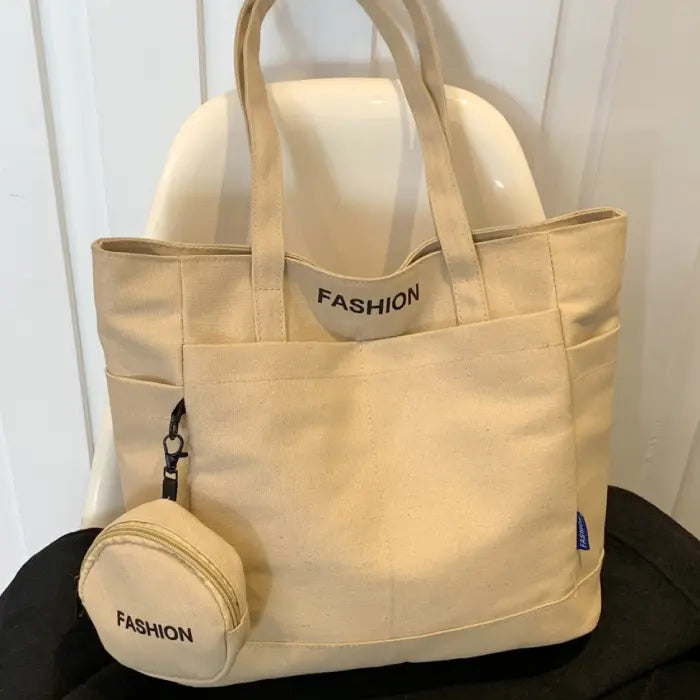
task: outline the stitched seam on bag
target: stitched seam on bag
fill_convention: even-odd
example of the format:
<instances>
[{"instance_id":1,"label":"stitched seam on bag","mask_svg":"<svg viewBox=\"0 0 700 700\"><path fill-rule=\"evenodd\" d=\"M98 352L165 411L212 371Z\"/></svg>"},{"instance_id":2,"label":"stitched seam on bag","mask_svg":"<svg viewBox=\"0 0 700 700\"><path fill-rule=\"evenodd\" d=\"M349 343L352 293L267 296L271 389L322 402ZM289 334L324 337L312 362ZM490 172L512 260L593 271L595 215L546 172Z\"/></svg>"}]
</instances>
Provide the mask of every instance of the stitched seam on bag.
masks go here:
<instances>
[{"instance_id":1,"label":"stitched seam on bag","mask_svg":"<svg viewBox=\"0 0 700 700\"><path fill-rule=\"evenodd\" d=\"M482 317L484 321L489 321L489 310L484 277L472 231L469 225L466 210L464 210L467 227L466 235L471 239L471 247L474 255L470 257L469 263L473 273L477 278L480 292ZM462 196L456 181L456 176L453 175L449 180L450 195L457 202L460 207L464 208ZM445 168L448 172L453 169L452 163L445 161ZM463 325L463 320L458 308L457 310L460 321L460 325ZM451 279L454 285L454 278L451 271ZM448 261L446 255L444 260Z\"/></svg>"},{"instance_id":2,"label":"stitched seam on bag","mask_svg":"<svg viewBox=\"0 0 700 700\"><path fill-rule=\"evenodd\" d=\"M603 331L592 337L567 347L567 350L578 353L599 343L614 337L620 333L621 329L621 325L619 321L613 328Z\"/></svg>"},{"instance_id":3,"label":"stitched seam on bag","mask_svg":"<svg viewBox=\"0 0 700 700\"><path fill-rule=\"evenodd\" d=\"M115 374L106 368L105 375L108 381L113 380L124 382L126 383L131 382L149 386L156 389L177 389L184 390L184 384L173 384L163 381L159 381L139 376L130 376Z\"/></svg>"},{"instance_id":4,"label":"stitched seam on bag","mask_svg":"<svg viewBox=\"0 0 700 700\"><path fill-rule=\"evenodd\" d=\"M255 288L255 284L253 282L252 287L255 331L256 341L260 342L261 336L260 313L259 307L260 305L260 299L257 293L258 290ZM253 270L253 276L254 274L254 266L251 259L251 267Z\"/></svg>"},{"instance_id":5,"label":"stitched seam on bag","mask_svg":"<svg viewBox=\"0 0 700 700\"><path fill-rule=\"evenodd\" d=\"M159 416L139 416L139 420L149 420L162 421L160 422L166 421L166 423L169 418L169 415L166 411L165 413Z\"/></svg>"},{"instance_id":6,"label":"stitched seam on bag","mask_svg":"<svg viewBox=\"0 0 700 700\"><path fill-rule=\"evenodd\" d=\"M516 240L519 241L529 240L547 237L549 232L545 230L546 231L537 231L517 234L500 238L489 239L480 241L477 238L477 243L478 247L487 246L507 245Z\"/></svg>"},{"instance_id":7,"label":"stitched seam on bag","mask_svg":"<svg viewBox=\"0 0 700 700\"><path fill-rule=\"evenodd\" d=\"M389 639L341 643L328 643L269 641L246 641L246 647L263 647L267 646L274 647L282 646L286 647L329 648L358 647L400 642L414 641L461 632L503 622L540 611L564 603L573 597L577 592L589 579L600 574L605 552L601 552L596 568L575 584L563 597L534 607L526 610L485 621L454 628L418 635Z\"/></svg>"},{"instance_id":8,"label":"stitched seam on bag","mask_svg":"<svg viewBox=\"0 0 700 700\"><path fill-rule=\"evenodd\" d=\"M201 254L190 254L183 256L193 260L197 259L201 260L211 258L234 258L240 256L251 255L251 246L240 244L204 243L188 243L166 242L148 238L138 239L120 237L98 238L92 245L100 254L106 256L133 256L150 257L167 261L180 256L176 251L201 251ZM620 223L628 218L625 213L616 209L603 207L581 210L578 214L593 214L605 212L614 212L616 216L562 226L556 226L573 218L572 214L546 219L532 225L516 226L509 225L480 228L471 232L478 244L489 244L493 242L534 234L557 234L569 229L583 230L588 228ZM171 250L174 254L157 254L122 250L118 251L104 249L104 244L130 244L135 240L148 244L154 244L161 250ZM508 234L506 238L479 240L480 235L502 232ZM208 250L226 250L230 252L207 254ZM439 240L436 238L421 245L425 245ZM301 257L297 256L291 260L299 261ZM553 224L554 228L549 229L545 226ZM545 227L540 229L532 230L534 227ZM247 274L240 279L250 278Z\"/></svg>"},{"instance_id":9,"label":"stitched seam on bag","mask_svg":"<svg viewBox=\"0 0 700 700\"><path fill-rule=\"evenodd\" d=\"M255 335L256 340L260 340L261 331L259 309L260 300L257 293L256 284L256 259L254 256L254 238L257 228L254 213L258 211L257 203L258 199L258 186L256 186L256 174L254 171L254 165L257 151L256 147L257 143L256 138L256 127L254 122L252 123L246 118L248 129L248 136L250 148L252 176L251 191L251 219L249 227L250 245L250 276L254 316ZM246 115L249 105L250 95L246 93L243 108L244 115Z\"/></svg>"},{"instance_id":10,"label":"stitched seam on bag","mask_svg":"<svg viewBox=\"0 0 700 700\"><path fill-rule=\"evenodd\" d=\"M601 219L595 219L581 223L572 223L567 226L558 228L576 228L618 221L623 218L626 219L627 215L621 210L609 207L595 207L597 208L586 209L550 218L546 218L536 223L523 225L516 225L494 226L477 229L476 234L513 231L526 232L537 228L536 232L548 233L551 229L538 229L549 225L566 223L568 221L574 221L577 217L586 216L591 216L603 213L612 213L615 215Z\"/></svg>"},{"instance_id":11,"label":"stitched seam on bag","mask_svg":"<svg viewBox=\"0 0 700 700\"><path fill-rule=\"evenodd\" d=\"M577 233L591 229L603 228L609 226L617 227L624 223L627 219L627 215L621 215L615 217L591 221L578 224L574 224L566 226L560 226L547 230L547 234L562 235L567 235L573 232Z\"/></svg>"},{"instance_id":12,"label":"stitched seam on bag","mask_svg":"<svg viewBox=\"0 0 700 700\"><path fill-rule=\"evenodd\" d=\"M436 362L406 367L374 371L363 374L357 374L307 375L272 377L256 377L236 378L224 380L206 381L196 381L188 382L188 386L211 386L244 383L302 380L325 379L348 379L399 373L444 365L468 362L485 358L530 351L539 351L552 348L563 347L562 343L538 345L491 353L486 353Z\"/></svg>"},{"instance_id":13,"label":"stitched seam on bag","mask_svg":"<svg viewBox=\"0 0 700 700\"><path fill-rule=\"evenodd\" d=\"M363 379L364 393L365 399L364 403L368 425L369 446L370 448L375 472L378 482L381 475L377 455L377 443L372 410L370 402L369 386L367 380L368 375L365 371L365 345L360 342L359 349L359 353L361 372L361 376ZM394 616L394 587L393 560L391 554L391 548L388 534L384 527L384 556L388 564L390 575L389 599L390 604L389 611L389 626L390 634L393 634ZM382 493L378 488L377 493ZM383 496L379 495L380 501ZM379 509L383 512L383 508Z\"/></svg>"},{"instance_id":14,"label":"stitched seam on bag","mask_svg":"<svg viewBox=\"0 0 700 700\"><path fill-rule=\"evenodd\" d=\"M550 266L552 277L552 281L554 289L556 306L559 313L559 322L565 347L566 345L566 341L561 314L560 301L560 296L557 281L557 277L555 265L553 259L553 254L551 244L550 234L548 231L546 235L547 244L547 248L549 256Z\"/></svg>"},{"instance_id":15,"label":"stitched seam on bag","mask_svg":"<svg viewBox=\"0 0 700 700\"><path fill-rule=\"evenodd\" d=\"M616 359L607 363L598 366L592 369L586 371L574 378L571 382L575 383L605 368L616 365Z\"/></svg>"},{"instance_id":16,"label":"stitched seam on bag","mask_svg":"<svg viewBox=\"0 0 700 700\"><path fill-rule=\"evenodd\" d=\"M185 299L184 286L184 259L180 258L180 290L181 294L180 303L180 317L181 335L180 358L180 379L183 384L183 393L184 391L184 346L185 342L184 313L184 303Z\"/></svg>"},{"instance_id":17,"label":"stitched seam on bag","mask_svg":"<svg viewBox=\"0 0 700 700\"><path fill-rule=\"evenodd\" d=\"M550 236L547 232L547 247L549 255L551 273L556 303L558 311L559 325L564 347L564 359L568 384L571 413L571 431L573 440L574 466L573 484L575 491L575 510L580 513L579 490L579 470L581 462L580 458L579 437L577 426L577 405L571 371L571 363L569 355L566 351L566 340L560 304L560 299L556 272L551 245ZM576 565L573 572L574 578L576 570L580 571L583 567L583 562L579 552L577 552ZM574 521L572 512L572 523Z\"/></svg>"},{"instance_id":18,"label":"stitched seam on bag","mask_svg":"<svg viewBox=\"0 0 700 700\"><path fill-rule=\"evenodd\" d=\"M407 267L400 268L395 272L387 276L368 279L357 279L349 276L339 275L330 271L307 262L292 259L288 262L295 263L300 263L306 267L304 271L310 273L318 278L326 279L331 278L337 283L350 287L362 287L372 285L386 284L387 287L396 285L403 277L408 276L409 271L414 276L416 276L416 271L413 265L428 259L429 257L438 255L443 259L442 249L420 258Z\"/></svg>"},{"instance_id":19,"label":"stitched seam on bag","mask_svg":"<svg viewBox=\"0 0 700 700\"><path fill-rule=\"evenodd\" d=\"M442 257L445 263L449 273L451 287L454 300L457 318L459 326L464 325L464 319L461 310L461 305L459 299L459 294L457 290L457 286L455 268L448 255L445 254L444 248L441 249Z\"/></svg>"},{"instance_id":20,"label":"stitched seam on bag","mask_svg":"<svg viewBox=\"0 0 700 700\"><path fill-rule=\"evenodd\" d=\"M441 154L438 148L436 161L442 164L443 173L447 174L445 183L439 183L442 178L438 177L437 182L433 182L432 178L428 177L427 184L431 202L444 194L446 199L452 199L456 204L457 208L463 215L466 230L456 234L458 236L468 236L471 247L468 263L473 275L477 277L480 290L482 313L484 321L489 319L484 277L463 201L449 153L450 145L446 133L441 130L436 136L438 142L443 148ZM451 257L442 246L443 257L448 269L455 302L456 312L459 325L465 325L461 310L461 306L457 289L457 279ZM427 148L423 143L423 129L418 126L420 140L423 148ZM431 102L432 108L436 107L428 95L426 95ZM445 185L445 191L441 192L441 184ZM453 225L457 225L460 221L454 221ZM424 152L427 170L427 159ZM449 218L454 219L450 212Z\"/></svg>"}]
</instances>

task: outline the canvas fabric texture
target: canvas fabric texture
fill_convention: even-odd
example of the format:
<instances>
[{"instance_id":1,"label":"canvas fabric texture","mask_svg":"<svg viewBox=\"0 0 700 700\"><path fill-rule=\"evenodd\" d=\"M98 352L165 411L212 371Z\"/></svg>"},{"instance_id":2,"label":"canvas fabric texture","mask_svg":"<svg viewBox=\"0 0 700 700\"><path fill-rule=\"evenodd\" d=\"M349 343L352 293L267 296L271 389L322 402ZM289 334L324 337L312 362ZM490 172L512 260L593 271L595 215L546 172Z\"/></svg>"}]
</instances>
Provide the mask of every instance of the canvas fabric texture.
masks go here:
<instances>
[{"instance_id":1,"label":"canvas fabric texture","mask_svg":"<svg viewBox=\"0 0 700 700\"><path fill-rule=\"evenodd\" d=\"M284 249L281 154L259 62L260 27L273 0L247 0L239 20L236 73L249 129L254 174L250 246L168 244L134 239L101 239L93 247L99 330L105 353L116 447L128 509L158 498L162 473L162 435L173 407L184 397L189 458L186 494L192 514L236 549L245 569L251 633L225 683L398 663L461 658L566 641L590 632L598 621L613 387L627 216L614 208L578 212L533 226L471 231L451 165L448 134L434 86L439 64L428 58L434 45L421 22L421 3L407 0L420 40L424 74L418 71L400 31L381 2L361 1L391 48L421 139L436 232L393 273L373 280L340 276ZM577 513L587 522L590 550L577 550Z\"/></svg>"},{"instance_id":2,"label":"canvas fabric texture","mask_svg":"<svg viewBox=\"0 0 700 700\"><path fill-rule=\"evenodd\" d=\"M207 697L243 700L263 700L284 697L314 700L406 699L417 700L504 700L689 700L700 685L700 542L658 509L629 492L613 487L609 488L605 540L606 554L602 572L603 606L601 620L592 634L561 645L511 651L490 656L440 663L396 666L280 679L206 691ZM87 530L63 537L32 557L0 597L0 689L7 698L26 700L123 700L127 698L166 697L170 700L201 698L201 690L156 680L120 665L105 652L88 617L76 603L75 584L81 561L99 531Z\"/></svg>"}]
</instances>

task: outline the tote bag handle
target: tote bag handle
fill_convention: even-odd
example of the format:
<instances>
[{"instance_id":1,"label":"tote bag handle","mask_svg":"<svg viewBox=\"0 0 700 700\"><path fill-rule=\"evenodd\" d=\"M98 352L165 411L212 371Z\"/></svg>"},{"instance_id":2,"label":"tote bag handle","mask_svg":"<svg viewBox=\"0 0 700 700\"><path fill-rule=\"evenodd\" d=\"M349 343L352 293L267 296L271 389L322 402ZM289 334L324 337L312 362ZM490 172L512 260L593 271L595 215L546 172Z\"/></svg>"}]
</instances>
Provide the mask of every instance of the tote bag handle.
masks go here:
<instances>
[{"instance_id":1,"label":"tote bag handle","mask_svg":"<svg viewBox=\"0 0 700 700\"><path fill-rule=\"evenodd\" d=\"M276 0L247 0L242 11L248 15L240 68L243 87L242 103L248 124L253 178L251 209L252 281L256 337L259 342L286 341L286 323L284 299L285 252L283 230L283 167L279 138L273 117L260 61L260 47L262 22ZM358 0L379 30L391 52L408 102L415 119L424 156L428 194L437 235L440 242L455 303L457 320L460 325L489 318L481 268L450 155L449 145L436 105L420 75L401 31L384 7L382 0ZM405 0L407 6L420 4L418 0Z\"/></svg>"},{"instance_id":2,"label":"tote bag handle","mask_svg":"<svg viewBox=\"0 0 700 700\"><path fill-rule=\"evenodd\" d=\"M424 5L420 2L402 1L410 16L417 44L423 78L439 113L443 128L449 139L449 123L446 98L444 87L444 78L434 28ZM242 69L243 46L249 24L252 2L246 2L241 10L236 31L234 52L236 81L238 93L242 102L245 100L245 87Z\"/></svg>"}]
</instances>

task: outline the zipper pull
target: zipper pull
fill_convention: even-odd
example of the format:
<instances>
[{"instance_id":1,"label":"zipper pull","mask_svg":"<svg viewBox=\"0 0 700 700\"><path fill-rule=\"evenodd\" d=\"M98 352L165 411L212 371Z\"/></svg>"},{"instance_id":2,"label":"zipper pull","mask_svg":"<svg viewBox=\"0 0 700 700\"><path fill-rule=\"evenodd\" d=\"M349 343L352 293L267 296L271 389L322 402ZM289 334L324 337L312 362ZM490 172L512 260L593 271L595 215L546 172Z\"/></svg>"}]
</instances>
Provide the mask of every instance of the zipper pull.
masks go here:
<instances>
[{"instance_id":1,"label":"zipper pull","mask_svg":"<svg viewBox=\"0 0 700 700\"><path fill-rule=\"evenodd\" d=\"M168 433L164 439L163 443L165 458L165 464L163 472L162 498L167 500L176 501L178 489L178 463L180 459L188 457L188 453L184 451L185 441L179 433L179 428L182 417L187 413L184 399L178 403L172 413ZM174 441L177 446L175 450L171 452L170 447Z\"/></svg>"}]
</instances>

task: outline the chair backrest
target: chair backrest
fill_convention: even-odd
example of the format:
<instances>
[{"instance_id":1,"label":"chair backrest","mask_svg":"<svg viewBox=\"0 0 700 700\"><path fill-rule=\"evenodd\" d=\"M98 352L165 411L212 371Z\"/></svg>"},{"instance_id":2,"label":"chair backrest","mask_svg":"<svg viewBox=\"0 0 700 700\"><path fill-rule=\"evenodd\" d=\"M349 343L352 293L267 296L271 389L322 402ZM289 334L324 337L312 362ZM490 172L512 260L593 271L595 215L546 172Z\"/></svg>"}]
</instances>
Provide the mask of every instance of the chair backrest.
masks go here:
<instances>
[{"instance_id":1,"label":"chair backrest","mask_svg":"<svg viewBox=\"0 0 700 700\"><path fill-rule=\"evenodd\" d=\"M269 86L285 153L285 238L288 250L336 272L359 276L375 276L394 271L417 245L434 237L423 172L422 156L410 112L405 104L399 84L391 80L346 78L277 83ZM250 160L241 110L235 93L228 93L206 103L185 123L173 145L152 210L145 235L170 241L245 243L247 239L250 191ZM545 217L528 164L516 136L501 114L481 98L458 88L447 88L453 158L473 228L533 222Z\"/></svg>"},{"instance_id":2,"label":"chair backrest","mask_svg":"<svg viewBox=\"0 0 700 700\"><path fill-rule=\"evenodd\" d=\"M359 276L376 276L395 270L420 243L435 237L424 180L422 158L413 122L398 85L392 80L354 78L275 83L269 87L285 154L285 239L289 250L336 272ZM147 237L171 241L245 243L247 239L250 191L250 163L245 126L237 96L231 92L207 102L185 122L170 151L145 233ZM446 88L454 164L473 228L532 223L544 219L544 213L527 161L513 131L501 114L484 100L462 89ZM110 414L108 407L98 438L83 519L83 527L103 527L123 511Z\"/></svg>"}]
</instances>

